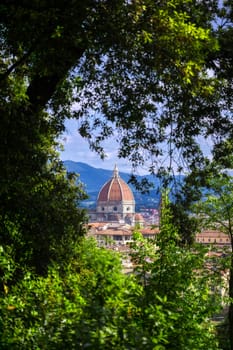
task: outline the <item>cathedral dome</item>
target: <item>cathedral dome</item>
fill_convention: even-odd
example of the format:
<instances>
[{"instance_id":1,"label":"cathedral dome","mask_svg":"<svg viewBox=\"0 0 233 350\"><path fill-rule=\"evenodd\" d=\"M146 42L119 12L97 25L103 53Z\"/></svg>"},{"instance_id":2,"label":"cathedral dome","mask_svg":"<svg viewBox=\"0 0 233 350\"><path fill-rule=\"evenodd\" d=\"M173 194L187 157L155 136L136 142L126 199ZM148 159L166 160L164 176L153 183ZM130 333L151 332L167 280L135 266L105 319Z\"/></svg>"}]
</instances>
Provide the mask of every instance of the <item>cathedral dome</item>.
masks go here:
<instances>
[{"instance_id":1,"label":"cathedral dome","mask_svg":"<svg viewBox=\"0 0 233 350\"><path fill-rule=\"evenodd\" d=\"M130 188L124 180L120 178L118 170L116 166L115 167L112 178L107 182L104 185L101 189L99 193L97 201L99 202L120 201L130 201L134 202L134 197L132 192Z\"/></svg>"},{"instance_id":2,"label":"cathedral dome","mask_svg":"<svg viewBox=\"0 0 233 350\"><path fill-rule=\"evenodd\" d=\"M130 188L124 180L120 178L118 170L116 166L115 167L112 178L107 182L103 186L100 191L97 199L96 216L97 220L111 222L115 222L128 223L128 221L133 222L135 211L135 202L134 198L133 193ZM129 221L129 214L133 217Z\"/></svg>"}]
</instances>

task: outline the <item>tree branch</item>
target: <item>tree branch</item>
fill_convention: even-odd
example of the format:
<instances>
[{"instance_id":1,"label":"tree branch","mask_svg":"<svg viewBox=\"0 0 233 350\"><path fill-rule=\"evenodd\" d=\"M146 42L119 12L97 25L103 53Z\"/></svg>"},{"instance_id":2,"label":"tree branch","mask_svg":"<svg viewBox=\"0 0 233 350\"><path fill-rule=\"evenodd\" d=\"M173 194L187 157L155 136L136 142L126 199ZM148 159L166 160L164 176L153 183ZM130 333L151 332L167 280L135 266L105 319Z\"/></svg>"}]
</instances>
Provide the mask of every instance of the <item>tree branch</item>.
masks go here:
<instances>
[{"instance_id":1,"label":"tree branch","mask_svg":"<svg viewBox=\"0 0 233 350\"><path fill-rule=\"evenodd\" d=\"M35 48L36 46L36 44L32 46L27 53L26 53L18 60L7 69L5 73L0 74L0 81L2 81L7 78L10 74L12 72L19 66L26 61L26 60L31 54Z\"/></svg>"}]
</instances>

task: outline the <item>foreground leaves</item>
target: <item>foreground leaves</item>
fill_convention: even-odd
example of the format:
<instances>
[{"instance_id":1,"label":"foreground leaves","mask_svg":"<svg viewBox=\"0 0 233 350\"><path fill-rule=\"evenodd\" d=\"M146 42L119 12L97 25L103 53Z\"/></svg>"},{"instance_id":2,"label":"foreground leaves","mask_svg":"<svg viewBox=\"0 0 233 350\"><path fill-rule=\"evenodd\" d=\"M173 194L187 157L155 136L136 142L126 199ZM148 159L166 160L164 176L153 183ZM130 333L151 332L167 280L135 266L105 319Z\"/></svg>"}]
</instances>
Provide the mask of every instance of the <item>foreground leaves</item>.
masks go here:
<instances>
[{"instance_id":1,"label":"foreground leaves","mask_svg":"<svg viewBox=\"0 0 233 350\"><path fill-rule=\"evenodd\" d=\"M1 267L5 272L5 278L1 278L4 286L0 300L0 339L1 349L7 350L50 349L122 349L157 349L179 349L183 350L218 349L214 326L210 320L219 307L219 295L211 293L211 289L217 282L205 267L205 251L187 250L176 245L170 224L163 223L162 235L155 241L144 240L140 233L135 234L135 239L132 245L132 258L135 263L135 273L127 275L122 272L121 259L117 253L98 247L93 239L80 239L75 249L76 255L61 268L59 265L50 266L47 277L39 277L27 271L21 280L11 286L11 270L15 268L14 263L6 264L8 256L2 249Z\"/></svg>"}]
</instances>

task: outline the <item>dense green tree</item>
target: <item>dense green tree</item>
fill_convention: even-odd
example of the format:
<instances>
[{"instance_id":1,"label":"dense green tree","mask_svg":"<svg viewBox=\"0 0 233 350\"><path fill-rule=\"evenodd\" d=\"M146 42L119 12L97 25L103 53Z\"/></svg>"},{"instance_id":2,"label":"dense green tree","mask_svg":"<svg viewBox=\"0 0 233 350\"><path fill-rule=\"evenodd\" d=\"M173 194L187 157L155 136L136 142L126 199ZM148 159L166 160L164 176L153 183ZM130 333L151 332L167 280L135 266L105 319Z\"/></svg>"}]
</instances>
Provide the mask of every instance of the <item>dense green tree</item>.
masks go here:
<instances>
[{"instance_id":1,"label":"dense green tree","mask_svg":"<svg viewBox=\"0 0 233 350\"><path fill-rule=\"evenodd\" d=\"M173 222L177 229L180 239L179 245L191 245L193 244L195 240L195 236L198 231L199 227L199 223L197 219L194 217L190 215L191 211L190 203L187 203L187 198L184 196L182 200L180 202L178 199L175 201L170 203L169 206L172 214L172 218Z\"/></svg>"},{"instance_id":2,"label":"dense green tree","mask_svg":"<svg viewBox=\"0 0 233 350\"><path fill-rule=\"evenodd\" d=\"M204 1L206 2L172 0L163 2L146 0L142 2L112 1L90 1L83 3L79 1L59 2L55 5L51 2L25 1L21 3L3 1L0 8L2 21L1 27L2 49L1 80L3 84L17 74L25 78L25 92L30 106L26 123L30 121L34 113L48 106L53 110L56 119L61 125L65 116L84 117L80 121L80 133L90 141L91 146L102 154L101 141L118 130L119 134L119 155L130 159L135 167L150 158L152 169L162 154L168 155L170 159L177 160L176 149L190 163L202 160L202 155L195 138L199 135L220 135L224 126L229 125L229 118L222 116L219 104L219 84L214 77L208 75L206 62L213 56L218 46L217 41L211 31L211 24L217 13L217 1ZM76 101L76 108L71 108ZM40 119L38 115L34 119Z\"/></svg>"},{"instance_id":3,"label":"dense green tree","mask_svg":"<svg viewBox=\"0 0 233 350\"><path fill-rule=\"evenodd\" d=\"M217 293L213 294L212 290L221 284L220 271L216 269L215 276L209 269L206 258L206 249L200 246L187 247L180 247L179 242L180 238L178 230L173 224L172 215L169 205L168 199L164 196L163 201L161 222L160 225L160 232L155 240L145 240L138 232L132 245L132 257L136 264L135 270L136 270L139 283L143 286L143 294L141 298L142 313L140 317L145 326L144 333L148 343L144 347L150 349L157 347L163 349L218 349L214 325L211 320L214 314L220 306L220 297ZM160 324L157 320L155 311L159 309L164 316L165 314L166 325Z\"/></svg>"},{"instance_id":4,"label":"dense green tree","mask_svg":"<svg viewBox=\"0 0 233 350\"><path fill-rule=\"evenodd\" d=\"M135 233L132 255L136 263L135 274L123 274L119 253L97 247L94 240L83 238L76 244L74 259L64 264L62 268L57 264L50 266L47 276L39 276L26 270L23 277L12 286L7 284L7 280L3 281L5 290L1 292L0 305L0 341L1 349L33 349L81 349L133 349L183 349L187 350L218 349L214 326L210 319L216 309L216 296L209 292L214 282L205 265L205 251L199 252L179 248L176 241L178 236L171 223L163 219L161 238L155 241L144 240L139 233ZM10 260L6 252L1 248L1 267L5 272L6 279L14 273L15 263Z\"/></svg>"},{"instance_id":5,"label":"dense green tree","mask_svg":"<svg viewBox=\"0 0 233 350\"><path fill-rule=\"evenodd\" d=\"M1 349L62 349L66 348L73 349L124 349L124 344L118 348L119 339L117 326L119 311L130 305L127 294L134 292L136 286L131 279L122 273L120 258L113 252L97 247L95 242L89 239L80 239L75 247L75 259L64 264L63 269L57 264L50 266L47 276L38 276L27 271L21 280L14 285L7 288L1 293L0 332L0 339ZM2 258L1 265L6 269L6 276L9 272Z\"/></svg>"},{"instance_id":6,"label":"dense green tree","mask_svg":"<svg viewBox=\"0 0 233 350\"><path fill-rule=\"evenodd\" d=\"M0 235L1 244L9 246L16 261L34 268L40 273L46 273L47 266L50 261L67 257L74 240L85 232L82 225L85 221L85 216L77 207L77 202L85 197L83 187L75 184L76 176L71 174L67 177L56 151L57 144L55 140L57 133L57 128L47 113L41 112L39 117L32 113L29 119L29 107L27 98L22 91L23 81L17 78L13 81L7 84L8 90L2 92L1 116L1 151L0 157L1 161L0 218L1 222ZM15 91L17 83L19 91Z\"/></svg>"},{"instance_id":7,"label":"dense green tree","mask_svg":"<svg viewBox=\"0 0 233 350\"><path fill-rule=\"evenodd\" d=\"M62 263L63 259L67 258L72 250L72 246L78 236L84 234L85 215L77 207L78 201L85 198L84 190L81 185L75 185L76 177L70 174L68 178L53 148L54 142L51 135L47 133L38 132L39 141L33 144L27 140L25 134L19 134L24 140L25 154L16 141L12 139L12 147L8 142L9 148L6 153L0 155L5 159L5 165L1 170L1 182L2 186L0 192L1 196L0 213L1 226L0 242L11 251L13 259L22 266L27 265L35 269L39 273L46 273L48 263L56 260ZM20 277L19 264L13 279ZM23 118L17 120L18 129L24 122ZM11 130L13 134L22 129ZM6 129L1 129L2 133L6 133ZM15 152L11 149L15 148Z\"/></svg>"},{"instance_id":8,"label":"dense green tree","mask_svg":"<svg viewBox=\"0 0 233 350\"><path fill-rule=\"evenodd\" d=\"M208 191L206 188L201 201L196 203L194 207L194 211L198 216L201 221L204 228L210 227L225 233L228 235L231 243L231 249L233 249L233 207L232 203L233 187L233 179L229 174L219 171L219 173L213 175L207 179ZM233 258L231 253L230 257L229 272L229 310L228 316L229 326L228 333L229 331L230 349L233 349L233 306L232 302L233 294Z\"/></svg>"},{"instance_id":9,"label":"dense green tree","mask_svg":"<svg viewBox=\"0 0 233 350\"><path fill-rule=\"evenodd\" d=\"M39 274L46 273L49 262L57 260L61 263L72 251L72 246L77 237L84 234L84 229L83 225L86 221L84 213L77 209L78 202L86 196L81 184L75 185L77 177L71 174L67 176L65 172L56 150L59 146L56 140L61 128L60 124L44 111L33 112L26 93L27 87L27 78L23 69L16 72L8 79L2 82L2 87L0 99L1 121L0 133L1 137L0 160L1 167L0 174L1 183L0 196L0 219L1 225L0 232L0 243L11 251L12 257L18 263L13 280L20 277L20 269L26 265L36 269ZM2 65L6 63L2 57Z\"/></svg>"}]
</instances>

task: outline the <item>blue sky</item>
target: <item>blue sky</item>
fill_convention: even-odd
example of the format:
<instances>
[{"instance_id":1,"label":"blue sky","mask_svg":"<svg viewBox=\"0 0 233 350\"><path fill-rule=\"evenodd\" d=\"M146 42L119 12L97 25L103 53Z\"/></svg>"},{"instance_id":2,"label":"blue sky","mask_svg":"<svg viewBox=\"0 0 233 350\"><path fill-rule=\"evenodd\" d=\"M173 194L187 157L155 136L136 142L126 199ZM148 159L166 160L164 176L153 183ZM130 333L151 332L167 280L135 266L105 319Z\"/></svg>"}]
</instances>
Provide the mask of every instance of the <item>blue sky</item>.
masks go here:
<instances>
[{"instance_id":1,"label":"blue sky","mask_svg":"<svg viewBox=\"0 0 233 350\"><path fill-rule=\"evenodd\" d=\"M121 172L131 172L131 167L130 162L124 159L119 159L117 156L117 152L116 150L117 146L116 142L112 138L104 143L104 148L107 155L106 159L104 161L94 152L89 149L88 142L83 138L79 134L77 130L79 125L77 120L67 120L65 124L66 128L66 132L62 136L62 142L64 149L60 154L62 160L71 160L77 162L83 162L88 164L96 168L101 168L106 169L113 170L116 163Z\"/></svg>"},{"instance_id":2,"label":"blue sky","mask_svg":"<svg viewBox=\"0 0 233 350\"><path fill-rule=\"evenodd\" d=\"M65 151L60 152L60 156L62 160L71 160L77 162L83 162L88 164L96 168L100 168L113 170L116 163L120 172L124 172L131 173L131 166L130 162L125 159L119 159L117 156L117 144L115 140L111 138L111 139L104 142L104 148L107 155L106 160L101 160L99 156L94 152L89 149L88 143L85 139L81 137L77 130L78 130L79 124L77 120L67 120L65 124L66 130L62 136L61 140ZM210 155L210 151L212 144L211 140L205 140L200 136L198 140L203 150L206 155ZM138 169L138 174L142 175L148 173L147 168Z\"/></svg>"}]
</instances>

